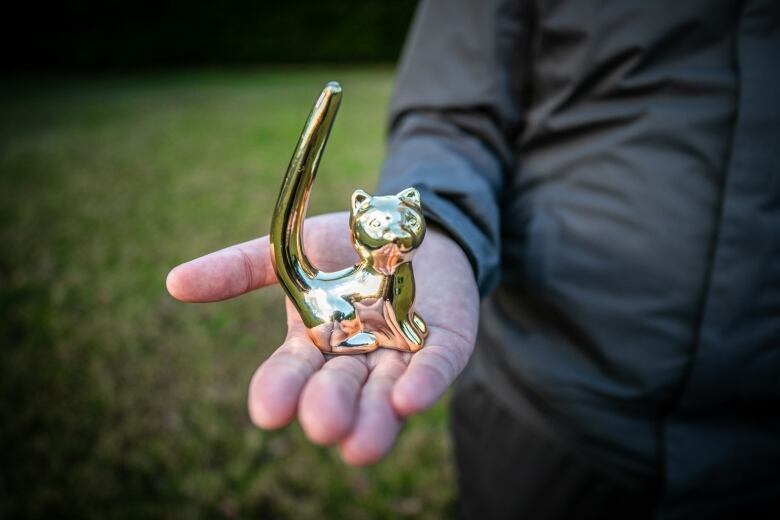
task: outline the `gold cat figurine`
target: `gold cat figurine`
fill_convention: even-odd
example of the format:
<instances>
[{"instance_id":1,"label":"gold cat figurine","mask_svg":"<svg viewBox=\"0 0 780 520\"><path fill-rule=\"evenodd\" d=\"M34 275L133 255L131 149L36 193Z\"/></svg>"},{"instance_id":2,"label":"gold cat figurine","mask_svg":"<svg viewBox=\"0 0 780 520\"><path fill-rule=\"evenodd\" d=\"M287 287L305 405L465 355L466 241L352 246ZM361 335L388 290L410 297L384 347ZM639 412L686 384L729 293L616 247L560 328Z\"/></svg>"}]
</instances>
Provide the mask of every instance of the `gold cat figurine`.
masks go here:
<instances>
[{"instance_id":1,"label":"gold cat figurine","mask_svg":"<svg viewBox=\"0 0 780 520\"><path fill-rule=\"evenodd\" d=\"M425 236L425 223L421 208L420 193L413 187L392 196L372 196L361 190L356 190L351 197L350 226L353 244L361 261L350 268L330 273L318 271L307 259L302 244L303 224L310 193L320 159L340 103L341 86L331 81L325 87L315 104L305 125L284 179L271 224L271 246L274 266L278 280L300 315L314 344L322 351L333 354L361 354L383 347L415 352L422 348L428 331L424 321L414 311L415 290L411 259Z\"/></svg>"}]
</instances>

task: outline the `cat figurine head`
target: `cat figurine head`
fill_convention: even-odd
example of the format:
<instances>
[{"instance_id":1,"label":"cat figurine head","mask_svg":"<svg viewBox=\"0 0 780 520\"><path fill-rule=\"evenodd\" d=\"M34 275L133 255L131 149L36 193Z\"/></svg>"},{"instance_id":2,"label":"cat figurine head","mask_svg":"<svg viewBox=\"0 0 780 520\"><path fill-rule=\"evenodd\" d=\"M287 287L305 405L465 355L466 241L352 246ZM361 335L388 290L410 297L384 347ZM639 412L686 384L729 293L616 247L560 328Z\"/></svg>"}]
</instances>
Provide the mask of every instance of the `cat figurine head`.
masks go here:
<instances>
[{"instance_id":1,"label":"cat figurine head","mask_svg":"<svg viewBox=\"0 0 780 520\"><path fill-rule=\"evenodd\" d=\"M416 188L407 188L396 195L382 196L372 196L362 190L356 190L351 197L351 205L350 226L354 245L361 258L382 274L392 275L400 264L410 261L424 238L426 228L421 206L420 194Z\"/></svg>"}]
</instances>

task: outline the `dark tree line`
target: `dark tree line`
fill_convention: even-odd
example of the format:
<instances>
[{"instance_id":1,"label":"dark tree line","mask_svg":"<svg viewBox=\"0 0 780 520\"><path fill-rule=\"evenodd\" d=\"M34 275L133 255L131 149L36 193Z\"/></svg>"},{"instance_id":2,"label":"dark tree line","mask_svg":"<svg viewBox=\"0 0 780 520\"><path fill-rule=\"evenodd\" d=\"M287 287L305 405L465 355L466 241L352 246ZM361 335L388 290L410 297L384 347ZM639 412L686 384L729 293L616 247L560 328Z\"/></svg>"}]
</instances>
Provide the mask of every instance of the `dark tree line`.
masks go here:
<instances>
[{"instance_id":1,"label":"dark tree line","mask_svg":"<svg viewBox=\"0 0 780 520\"><path fill-rule=\"evenodd\" d=\"M215 64L347 62L393 61L397 58L414 9L415 0L303 0L284 2L233 0L204 2L176 0L148 1L86 0L79 2L24 3L5 13L0 39L2 56L7 68L128 68L175 65Z\"/></svg>"}]
</instances>

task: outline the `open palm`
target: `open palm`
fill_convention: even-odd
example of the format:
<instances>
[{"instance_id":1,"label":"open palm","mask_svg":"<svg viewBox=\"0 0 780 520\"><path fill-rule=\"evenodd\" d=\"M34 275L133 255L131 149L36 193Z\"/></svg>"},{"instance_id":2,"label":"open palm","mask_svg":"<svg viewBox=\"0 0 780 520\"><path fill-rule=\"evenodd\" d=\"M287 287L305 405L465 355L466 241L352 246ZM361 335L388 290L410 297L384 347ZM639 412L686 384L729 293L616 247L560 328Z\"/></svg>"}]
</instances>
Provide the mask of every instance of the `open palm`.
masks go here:
<instances>
[{"instance_id":1,"label":"open palm","mask_svg":"<svg viewBox=\"0 0 780 520\"><path fill-rule=\"evenodd\" d=\"M431 330L425 347L415 355L383 348L365 355L326 356L311 342L296 310L287 302L287 336L283 344L256 370L249 387L248 405L251 418L261 428L272 429L286 426L297 415L309 439L318 444L338 444L345 462L357 465L375 463L387 454L400 430L405 417L421 412L433 405L464 367L473 350L478 318L478 294L471 267L460 247L443 233L430 229L413 262L417 289L417 310ZM178 266L168 275L167 287L171 295L180 300L190 302L219 301L276 283L267 236L227 248ZM351 245L347 213L334 213L306 220L304 246L311 261L323 271L333 271L354 264L358 258Z\"/></svg>"}]
</instances>

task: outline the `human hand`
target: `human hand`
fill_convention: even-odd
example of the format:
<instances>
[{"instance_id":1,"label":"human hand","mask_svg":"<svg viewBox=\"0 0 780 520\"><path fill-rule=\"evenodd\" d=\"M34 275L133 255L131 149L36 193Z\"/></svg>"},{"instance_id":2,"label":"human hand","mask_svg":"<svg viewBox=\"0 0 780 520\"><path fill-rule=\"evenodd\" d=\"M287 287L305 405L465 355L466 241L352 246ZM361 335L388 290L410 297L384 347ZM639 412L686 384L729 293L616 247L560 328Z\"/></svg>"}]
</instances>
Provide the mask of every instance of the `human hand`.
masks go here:
<instances>
[{"instance_id":1,"label":"human hand","mask_svg":"<svg viewBox=\"0 0 780 520\"><path fill-rule=\"evenodd\" d=\"M434 404L464 367L474 348L479 307L479 297L471 266L461 248L449 236L430 228L413 261L416 287L416 308L430 330L424 349L414 354L381 348L369 354L327 357L311 342L296 310L286 301L288 333L285 341L256 371L250 383L248 402L250 417L260 428L275 429L289 424L297 414L304 431L312 442L325 445L338 443L342 457L348 464L361 465L377 462L389 452L406 417L424 411ZM276 283L267 236L221 250L178 266L169 273L166 286L173 297L186 302L206 302L223 300ZM347 212L329 214L307 220L304 227L304 248L312 263L323 271L332 271L354 265L358 260L350 239Z\"/></svg>"}]
</instances>

